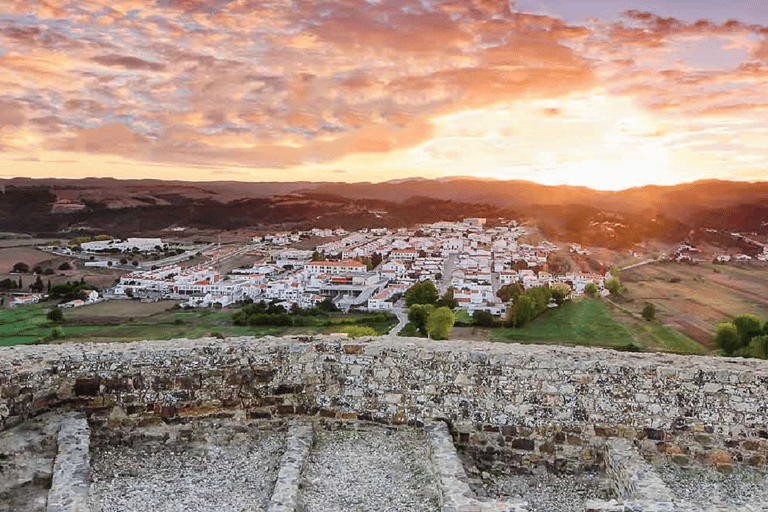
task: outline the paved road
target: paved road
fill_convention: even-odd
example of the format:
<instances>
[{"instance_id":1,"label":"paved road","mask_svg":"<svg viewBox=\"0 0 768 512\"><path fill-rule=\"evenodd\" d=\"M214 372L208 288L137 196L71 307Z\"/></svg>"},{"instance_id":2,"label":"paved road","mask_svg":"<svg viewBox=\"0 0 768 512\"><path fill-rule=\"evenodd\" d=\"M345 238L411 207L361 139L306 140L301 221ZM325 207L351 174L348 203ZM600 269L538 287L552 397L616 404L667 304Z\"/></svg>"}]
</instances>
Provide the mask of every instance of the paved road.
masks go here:
<instances>
[{"instance_id":1,"label":"paved road","mask_svg":"<svg viewBox=\"0 0 768 512\"><path fill-rule=\"evenodd\" d=\"M407 309L403 308L396 308L391 311L398 317L398 324L388 332L395 335L399 333L405 326L408 322L407 313Z\"/></svg>"},{"instance_id":2,"label":"paved road","mask_svg":"<svg viewBox=\"0 0 768 512\"><path fill-rule=\"evenodd\" d=\"M458 257L458 253L450 253L448 257L445 261L442 275L443 277L440 283L439 287L439 291L441 295L446 292L451 281Z\"/></svg>"}]
</instances>

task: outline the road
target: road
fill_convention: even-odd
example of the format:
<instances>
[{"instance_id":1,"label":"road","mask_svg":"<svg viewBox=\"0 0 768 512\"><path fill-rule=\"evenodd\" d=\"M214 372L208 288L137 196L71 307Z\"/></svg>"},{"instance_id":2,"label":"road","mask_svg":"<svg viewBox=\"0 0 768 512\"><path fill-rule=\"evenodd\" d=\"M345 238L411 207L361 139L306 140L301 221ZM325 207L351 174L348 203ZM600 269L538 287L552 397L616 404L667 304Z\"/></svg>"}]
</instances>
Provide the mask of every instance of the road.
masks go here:
<instances>
[{"instance_id":1,"label":"road","mask_svg":"<svg viewBox=\"0 0 768 512\"><path fill-rule=\"evenodd\" d=\"M450 253L448 257L445 261L442 275L442 279L440 283L439 291L442 296L447 290L452 278L452 275L455 269L456 263L458 259L458 253Z\"/></svg>"},{"instance_id":2,"label":"road","mask_svg":"<svg viewBox=\"0 0 768 512\"><path fill-rule=\"evenodd\" d=\"M405 326L408 322L407 313L407 309L403 308L395 308L391 311L398 317L398 324L392 329L388 332L391 334L397 335Z\"/></svg>"},{"instance_id":3,"label":"road","mask_svg":"<svg viewBox=\"0 0 768 512\"><path fill-rule=\"evenodd\" d=\"M621 268L622 271L627 270L647 264L652 263L658 261L657 259L649 259L627 266Z\"/></svg>"}]
</instances>

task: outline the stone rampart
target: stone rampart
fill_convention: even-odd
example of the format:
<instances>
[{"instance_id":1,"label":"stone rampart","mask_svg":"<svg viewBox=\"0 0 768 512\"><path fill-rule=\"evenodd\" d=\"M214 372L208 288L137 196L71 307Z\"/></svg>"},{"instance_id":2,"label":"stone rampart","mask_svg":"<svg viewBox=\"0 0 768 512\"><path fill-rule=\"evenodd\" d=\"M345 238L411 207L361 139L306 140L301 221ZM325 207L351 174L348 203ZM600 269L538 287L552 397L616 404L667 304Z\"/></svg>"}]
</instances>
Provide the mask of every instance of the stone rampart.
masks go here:
<instances>
[{"instance_id":1,"label":"stone rampart","mask_svg":"<svg viewBox=\"0 0 768 512\"><path fill-rule=\"evenodd\" d=\"M587 461L597 456L590 439L620 437L637 440L645 449L705 460L715 451L718 463L733 461L761 465L765 462L768 418L768 362L744 359L625 353L601 349L381 337L363 341L327 336L282 338L248 338L153 341L119 344L52 345L0 348L0 430L37 413L57 407L73 406L88 411L118 407L128 415L151 414L167 419L237 408L252 418L269 418L291 414L416 424L435 418L447 420L458 443L491 453L502 452L524 464L544 460L555 468L569 460Z\"/></svg>"}]
</instances>

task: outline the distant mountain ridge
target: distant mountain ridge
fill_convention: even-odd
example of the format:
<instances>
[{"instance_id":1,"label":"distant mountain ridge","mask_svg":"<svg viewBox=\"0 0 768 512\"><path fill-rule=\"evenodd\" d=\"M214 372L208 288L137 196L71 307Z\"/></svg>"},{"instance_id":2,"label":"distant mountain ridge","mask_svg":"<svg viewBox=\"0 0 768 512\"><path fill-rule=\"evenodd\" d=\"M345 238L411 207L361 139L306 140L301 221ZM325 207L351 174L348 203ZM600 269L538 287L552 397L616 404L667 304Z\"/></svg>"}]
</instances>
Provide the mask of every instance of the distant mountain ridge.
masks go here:
<instances>
[{"instance_id":1,"label":"distant mountain ridge","mask_svg":"<svg viewBox=\"0 0 768 512\"><path fill-rule=\"evenodd\" d=\"M318 223L358 224L360 219L390 225L395 222L406 224L433 217L413 209L408 200L412 200L435 213L453 211L445 205L454 204L455 210L477 215L515 212L518 216L537 219L550 230L587 243L628 246L646 237L681 238L690 230L702 227L761 233L768 232L768 182L751 183L716 180L704 180L672 186L651 185L616 191L603 191L577 186L554 186L519 180L507 181L466 177L449 177L440 179L415 178L378 183L304 182L243 182L231 181L197 182L150 180L119 180L110 178L58 179L0 178L0 185L6 192L0 196L0 213L6 218L0 223L7 229L15 225L30 231L46 231L79 225L113 224L117 217L109 212L123 212L118 216L126 222L133 216L147 217L143 224L131 223L138 230L145 226L160 227L151 214L176 215L175 223L198 223L209 228L227 228L248 223L263 225L280 222L281 211L291 223L302 225L316 219ZM208 211L208 216L199 216L200 211ZM55 214L55 219L46 219L48 214ZM378 212L367 216L362 212Z\"/></svg>"}]
</instances>

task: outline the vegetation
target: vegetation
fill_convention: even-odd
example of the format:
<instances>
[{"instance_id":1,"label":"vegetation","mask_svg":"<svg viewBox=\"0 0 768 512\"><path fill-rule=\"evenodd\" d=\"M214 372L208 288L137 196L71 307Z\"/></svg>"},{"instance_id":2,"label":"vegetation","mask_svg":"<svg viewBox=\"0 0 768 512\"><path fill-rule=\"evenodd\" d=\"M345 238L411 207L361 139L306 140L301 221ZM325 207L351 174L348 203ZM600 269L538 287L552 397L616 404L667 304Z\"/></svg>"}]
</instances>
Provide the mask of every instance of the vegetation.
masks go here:
<instances>
[{"instance_id":1,"label":"vegetation","mask_svg":"<svg viewBox=\"0 0 768 512\"><path fill-rule=\"evenodd\" d=\"M370 327L364 326L354 326L346 328L342 331L348 335L348 337L353 338L371 336L378 336L376 330Z\"/></svg>"},{"instance_id":2,"label":"vegetation","mask_svg":"<svg viewBox=\"0 0 768 512\"><path fill-rule=\"evenodd\" d=\"M589 283L585 286L584 293L588 298L595 298L597 295L598 291L597 286L593 283Z\"/></svg>"},{"instance_id":3,"label":"vegetation","mask_svg":"<svg viewBox=\"0 0 768 512\"><path fill-rule=\"evenodd\" d=\"M549 301L552 297L552 290L547 287L533 287L517 297L511 304L508 310L507 321L507 325L511 327L522 327L533 320L546 311Z\"/></svg>"},{"instance_id":4,"label":"vegetation","mask_svg":"<svg viewBox=\"0 0 768 512\"><path fill-rule=\"evenodd\" d=\"M23 262L18 262L13 265L12 270L13 273L27 273L31 270L30 269L29 265Z\"/></svg>"},{"instance_id":5,"label":"vegetation","mask_svg":"<svg viewBox=\"0 0 768 512\"><path fill-rule=\"evenodd\" d=\"M430 304L425 305L419 304L415 304L408 309L408 318L409 322L413 327L421 336L427 336L428 332L427 327L427 322L429 317L436 308Z\"/></svg>"},{"instance_id":6,"label":"vegetation","mask_svg":"<svg viewBox=\"0 0 768 512\"><path fill-rule=\"evenodd\" d=\"M645 320L650 321L654 319L656 314L656 309L654 305L650 303L646 303L643 308L641 315Z\"/></svg>"},{"instance_id":7,"label":"vegetation","mask_svg":"<svg viewBox=\"0 0 768 512\"><path fill-rule=\"evenodd\" d=\"M425 281L414 284L407 290L404 297L406 305L409 308L415 304L430 304L434 305L438 301L439 295L434 283L430 281Z\"/></svg>"},{"instance_id":8,"label":"vegetation","mask_svg":"<svg viewBox=\"0 0 768 512\"><path fill-rule=\"evenodd\" d=\"M616 347L625 347L636 342L626 327L613 319L602 302L590 299L583 299L576 301L566 301L561 307L551 309L532 322L522 327L497 329L492 332L492 339L503 341L511 341L545 343L570 343L574 344Z\"/></svg>"},{"instance_id":9,"label":"vegetation","mask_svg":"<svg viewBox=\"0 0 768 512\"><path fill-rule=\"evenodd\" d=\"M612 294L610 295L617 296L621 294L622 288L621 284L618 278L614 277L605 281L605 288Z\"/></svg>"},{"instance_id":10,"label":"vegetation","mask_svg":"<svg viewBox=\"0 0 768 512\"><path fill-rule=\"evenodd\" d=\"M427 320L427 330L432 339L439 340L443 340L448 339L454 324L454 313L447 307L440 307L430 314Z\"/></svg>"},{"instance_id":11,"label":"vegetation","mask_svg":"<svg viewBox=\"0 0 768 512\"><path fill-rule=\"evenodd\" d=\"M718 348L722 350L724 354L730 356L740 347L738 334L736 326L732 323L728 322L723 322L718 324L715 339L715 343Z\"/></svg>"},{"instance_id":12,"label":"vegetation","mask_svg":"<svg viewBox=\"0 0 768 512\"><path fill-rule=\"evenodd\" d=\"M62 310L56 307L47 312L46 318L52 322L59 323L63 323L65 320L65 318Z\"/></svg>"}]
</instances>

